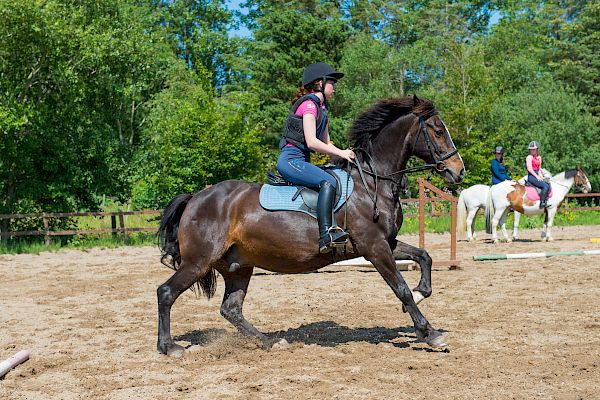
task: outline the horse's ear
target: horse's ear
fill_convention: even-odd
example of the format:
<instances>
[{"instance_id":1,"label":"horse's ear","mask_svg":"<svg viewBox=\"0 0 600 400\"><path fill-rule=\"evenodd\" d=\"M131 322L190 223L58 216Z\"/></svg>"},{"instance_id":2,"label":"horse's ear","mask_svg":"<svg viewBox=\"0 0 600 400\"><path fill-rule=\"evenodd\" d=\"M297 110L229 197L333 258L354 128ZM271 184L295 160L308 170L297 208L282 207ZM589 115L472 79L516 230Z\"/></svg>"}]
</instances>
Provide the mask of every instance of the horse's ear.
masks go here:
<instances>
[{"instance_id":1,"label":"horse's ear","mask_svg":"<svg viewBox=\"0 0 600 400\"><path fill-rule=\"evenodd\" d=\"M422 102L421 99L418 98L416 94L414 94L413 97L413 105L416 106L420 104Z\"/></svg>"}]
</instances>

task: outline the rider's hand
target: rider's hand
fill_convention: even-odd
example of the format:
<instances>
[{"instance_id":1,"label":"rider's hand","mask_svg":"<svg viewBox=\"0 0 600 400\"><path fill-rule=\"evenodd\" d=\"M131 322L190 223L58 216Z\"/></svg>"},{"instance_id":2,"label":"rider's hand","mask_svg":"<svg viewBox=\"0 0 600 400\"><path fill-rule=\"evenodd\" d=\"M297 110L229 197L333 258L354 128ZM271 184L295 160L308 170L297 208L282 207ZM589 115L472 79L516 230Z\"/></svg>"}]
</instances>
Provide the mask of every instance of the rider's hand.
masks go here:
<instances>
[{"instance_id":1,"label":"rider's hand","mask_svg":"<svg viewBox=\"0 0 600 400\"><path fill-rule=\"evenodd\" d=\"M354 152L350 149L340 150L340 157L341 157L349 161L353 161L355 157L355 156Z\"/></svg>"}]
</instances>

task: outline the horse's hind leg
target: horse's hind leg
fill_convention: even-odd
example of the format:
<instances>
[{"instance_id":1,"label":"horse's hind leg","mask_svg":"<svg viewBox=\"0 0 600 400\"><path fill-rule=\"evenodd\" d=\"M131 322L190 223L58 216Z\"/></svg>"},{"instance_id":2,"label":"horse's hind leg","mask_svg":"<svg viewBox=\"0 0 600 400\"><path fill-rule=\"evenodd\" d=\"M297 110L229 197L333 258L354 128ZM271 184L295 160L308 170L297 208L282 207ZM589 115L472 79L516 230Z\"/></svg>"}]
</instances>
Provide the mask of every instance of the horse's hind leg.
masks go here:
<instances>
[{"instance_id":1,"label":"horse's hind leg","mask_svg":"<svg viewBox=\"0 0 600 400\"><path fill-rule=\"evenodd\" d=\"M469 242L473 241L475 239L474 224L475 217L477 213L478 209L479 208L475 208L470 210L469 209L466 221L467 231L467 238Z\"/></svg>"},{"instance_id":2,"label":"horse's hind leg","mask_svg":"<svg viewBox=\"0 0 600 400\"><path fill-rule=\"evenodd\" d=\"M415 328L415 332L418 338L423 340L433 347L442 347L446 345L442 333L434 329L419 310L413 298L412 292L405 281L402 276L396 268L394 257L388 246L383 241L379 246L375 246L369 249L369 254L365 254L365 258L372 262L377 270L401 301L411 317Z\"/></svg>"},{"instance_id":3,"label":"horse's hind leg","mask_svg":"<svg viewBox=\"0 0 600 400\"><path fill-rule=\"evenodd\" d=\"M413 298L416 304L428 297L432 294L431 277L432 260L427 251L420 248L412 246L402 242L398 241L393 252L394 258L396 260L411 260L417 262L419 265L421 273L421 277L418 285L412 291ZM403 306L403 311L407 311Z\"/></svg>"},{"instance_id":4,"label":"horse's hind leg","mask_svg":"<svg viewBox=\"0 0 600 400\"><path fill-rule=\"evenodd\" d=\"M211 272L210 267L204 265L202 266L184 261L179 267L175 274L157 289L158 305L158 331L157 350L161 353L171 356L180 357L184 352L184 348L174 343L170 331L170 313L172 305L181 294L199 280Z\"/></svg>"},{"instance_id":5,"label":"horse's hind leg","mask_svg":"<svg viewBox=\"0 0 600 400\"><path fill-rule=\"evenodd\" d=\"M259 331L249 322L245 318L242 313L242 309L247 290L253 271L253 267L244 267L232 273L223 271L222 273L225 283L225 291L220 310L221 315L235 326L241 334L257 338L261 341L264 348L269 348L273 345L273 341Z\"/></svg>"},{"instance_id":6,"label":"horse's hind leg","mask_svg":"<svg viewBox=\"0 0 600 400\"><path fill-rule=\"evenodd\" d=\"M509 208L506 208L501 217L499 222L502 230L503 235L506 240L506 241L510 243L512 240L510 239L506 229L506 221L509 210Z\"/></svg>"},{"instance_id":7,"label":"horse's hind leg","mask_svg":"<svg viewBox=\"0 0 600 400\"><path fill-rule=\"evenodd\" d=\"M513 226L513 241L514 241L518 240L519 232L518 233L519 227L520 218L521 214L517 211L514 211L514 216L513 214L514 219Z\"/></svg>"},{"instance_id":8,"label":"horse's hind leg","mask_svg":"<svg viewBox=\"0 0 600 400\"><path fill-rule=\"evenodd\" d=\"M557 211L557 207L546 208L545 222L544 224L546 229L545 230L545 240L548 241L552 241L554 240L551 233L551 229L553 225L553 220Z\"/></svg>"}]
</instances>

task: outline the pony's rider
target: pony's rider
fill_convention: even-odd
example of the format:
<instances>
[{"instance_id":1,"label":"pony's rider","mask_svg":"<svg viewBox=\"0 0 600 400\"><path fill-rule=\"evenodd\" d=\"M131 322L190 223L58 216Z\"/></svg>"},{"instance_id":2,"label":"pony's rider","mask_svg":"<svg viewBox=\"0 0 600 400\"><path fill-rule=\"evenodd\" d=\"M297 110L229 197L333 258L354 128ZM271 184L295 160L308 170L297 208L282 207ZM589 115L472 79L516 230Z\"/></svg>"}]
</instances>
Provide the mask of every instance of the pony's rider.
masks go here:
<instances>
[{"instance_id":1,"label":"pony's rider","mask_svg":"<svg viewBox=\"0 0 600 400\"><path fill-rule=\"evenodd\" d=\"M277 164L277 169L286 180L295 184L306 186L319 191L317 212L319 229L319 253L329 253L334 245L343 245L348 237L348 233L333 224L333 205L337 184L337 180L322 169L310 163L310 155L312 151L332 156L338 156L349 161L354 160L354 152L349 149L342 150L331 143L328 131L328 103L335 91L335 84L344 74L337 71L329 65L323 62L318 62L305 67L302 78L302 85L296 94L286 121L283 135L280 141L281 152Z\"/></svg>"},{"instance_id":2,"label":"pony's rider","mask_svg":"<svg viewBox=\"0 0 600 400\"><path fill-rule=\"evenodd\" d=\"M507 173L506 168L503 163L503 159L504 151L500 145L495 148L495 158L491 162L492 185L497 184L506 180L512 180L511 176Z\"/></svg>"},{"instance_id":3,"label":"pony's rider","mask_svg":"<svg viewBox=\"0 0 600 400\"><path fill-rule=\"evenodd\" d=\"M530 154L526 157L526 166L528 173L528 177L527 179L530 184L541 189L539 209L546 208L548 194L550 189L550 185L545 179L541 171L542 159L539 153L539 149L540 145L538 141L533 141L529 143L528 149Z\"/></svg>"}]
</instances>

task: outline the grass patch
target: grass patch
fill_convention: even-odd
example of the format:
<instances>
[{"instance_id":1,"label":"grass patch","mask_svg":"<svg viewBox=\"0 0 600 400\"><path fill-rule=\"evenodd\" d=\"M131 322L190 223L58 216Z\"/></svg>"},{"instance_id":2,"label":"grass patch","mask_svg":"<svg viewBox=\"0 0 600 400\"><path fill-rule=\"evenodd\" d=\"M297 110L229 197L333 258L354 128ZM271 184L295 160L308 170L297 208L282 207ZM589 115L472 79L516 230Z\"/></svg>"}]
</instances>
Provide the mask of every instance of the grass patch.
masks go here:
<instances>
[{"instance_id":1,"label":"grass patch","mask_svg":"<svg viewBox=\"0 0 600 400\"><path fill-rule=\"evenodd\" d=\"M52 236L50 245L45 245L43 237L17 237L0 244L0 254L18 254L22 253L37 254L44 251L58 251L62 249L87 249L96 247L113 248L124 246L125 244L120 234L107 233L66 236ZM600 211L564 211L557 214L554 221L554 226L600 225ZM99 217L77 217L75 229L83 230L111 228L112 224L110 215ZM158 227L159 221L159 214L153 215L124 215L124 227ZM425 223L425 231L429 233L445 233L450 231L451 221L450 216L430 217L426 212ZM156 246L158 242L155 232L131 232L127 233L128 241L128 246ZM523 216L520 221L520 229L541 229L544 219L543 215L529 217ZM405 234L419 234L419 217L414 217L405 217L400 233ZM476 218L475 230L485 230L485 216L480 212ZM404 208L405 213L413 213L418 212L418 208L410 205ZM509 213L507 220L507 227L513 227L513 213ZM436 207L436 211L444 211L443 209ZM118 211L116 208L105 211ZM117 218L116 222L119 227L119 219Z\"/></svg>"}]
</instances>

